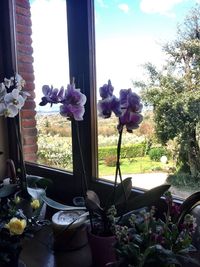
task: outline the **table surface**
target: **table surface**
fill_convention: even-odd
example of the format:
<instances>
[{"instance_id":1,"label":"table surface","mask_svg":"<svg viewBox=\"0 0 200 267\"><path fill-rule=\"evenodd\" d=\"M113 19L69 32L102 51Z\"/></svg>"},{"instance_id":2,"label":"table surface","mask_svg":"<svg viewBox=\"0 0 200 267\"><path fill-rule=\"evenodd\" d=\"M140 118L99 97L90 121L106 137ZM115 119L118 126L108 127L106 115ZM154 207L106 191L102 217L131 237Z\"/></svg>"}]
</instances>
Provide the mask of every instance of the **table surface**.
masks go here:
<instances>
[{"instance_id":1,"label":"table surface","mask_svg":"<svg viewBox=\"0 0 200 267\"><path fill-rule=\"evenodd\" d=\"M92 267L92 260L90 248L86 239L86 244L79 249L72 250L54 251L53 247L54 241L53 233L51 225L44 227L40 230L36 232L34 238L23 240L23 248L21 253L20 258L24 263L26 267L85 267ZM85 231L84 236L84 239L86 235L87 236Z\"/></svg>"}]
</instances>

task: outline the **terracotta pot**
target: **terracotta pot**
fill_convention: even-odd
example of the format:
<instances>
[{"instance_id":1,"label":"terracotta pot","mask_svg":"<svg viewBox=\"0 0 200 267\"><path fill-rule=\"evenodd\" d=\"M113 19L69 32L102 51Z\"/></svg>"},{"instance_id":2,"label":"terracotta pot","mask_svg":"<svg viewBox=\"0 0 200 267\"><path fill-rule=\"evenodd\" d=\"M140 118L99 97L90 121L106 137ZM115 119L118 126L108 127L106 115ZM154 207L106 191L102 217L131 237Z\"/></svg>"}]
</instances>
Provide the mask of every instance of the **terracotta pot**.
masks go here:
<instances>
[{"instance_id":1,"label":"terracotta pot","mask_svg":"<svg viewBox=\"0 0 200 267\"><path fill-rule=\"evenodd\" d=\"M107 263L114 262L115 262L116 258L115 254L114 245L116 241L115 238L115 236L107 236L109 237L98 236L91 233L91 231L88 231L88 241L91 249L93 264L96 267L105 267Z\"/></svg>"}]
</instances>

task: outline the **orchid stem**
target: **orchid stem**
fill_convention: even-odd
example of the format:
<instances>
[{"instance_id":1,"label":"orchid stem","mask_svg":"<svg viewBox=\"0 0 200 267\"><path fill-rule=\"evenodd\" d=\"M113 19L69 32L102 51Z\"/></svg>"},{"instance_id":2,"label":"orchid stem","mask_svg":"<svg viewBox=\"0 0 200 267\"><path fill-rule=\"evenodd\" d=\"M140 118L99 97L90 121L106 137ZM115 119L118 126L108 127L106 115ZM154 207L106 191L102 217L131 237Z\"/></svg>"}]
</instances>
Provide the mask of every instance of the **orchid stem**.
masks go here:
<instances>
[{"instance_id":1,"label":"orchid stem","mask_svg":"<svg viewBox=\"0 0 200 267\"><path fill-rule=\"evenodd\" d=\"M76 131L77 135L78 145L79 149L82 168L83 174L83 181L85 189L84 191L83 189L83 193L85 197L86 195L86 193L88 189L88 186L86 172L84 162L83 155L81 147L80 135L79 130L79 126L77 121L75 121L76 127Z\"/></svg>"},{"instance_id":2,"label":"orchid stem","mask_svg":"<svg viewBox=\"0 0 200 267\"><path fill-rule=\"evenodd\" d=\"M127 201L126 195L123 183L122 182L122 177L120 165L120 157L121 147L122 139L123 129L123 125L122 127L119 131L119 136L117 148L117 153L116 170L115 175L114 192L114 202L115 200L117 182L117 178L119 173L120 180L122 187L124 195L125 201Z\"/></svg>"},{"instance_id":3,"label":"orchid stem","mask_svg":"<svg viewBox=\"0 0 200 267\"><path fill-rule=\"evenodd\" d=\"M20 184L22 192L25 196L28 195L27 187L26 172L26 168L24 163L23 154L21 138L19 135L19 128L18 130L16 119L14 120L15 130L17 141L19 152L19 157L20 169L21 175L20 180Z\"/></svg>"}]
</instances>

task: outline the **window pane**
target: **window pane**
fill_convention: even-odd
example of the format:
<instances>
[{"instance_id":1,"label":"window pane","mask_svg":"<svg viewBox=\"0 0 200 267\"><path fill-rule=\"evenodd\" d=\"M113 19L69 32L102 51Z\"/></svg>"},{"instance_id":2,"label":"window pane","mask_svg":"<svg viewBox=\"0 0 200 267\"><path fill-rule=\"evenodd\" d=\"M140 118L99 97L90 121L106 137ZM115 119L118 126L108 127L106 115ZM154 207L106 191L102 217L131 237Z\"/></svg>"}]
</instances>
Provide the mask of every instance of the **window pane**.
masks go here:
<instances>
[{"instance_id":1,"label":"window pane","mask_svg":"<svg viewBox=\"0 0 200 267\"><path fill-rule=\"evenodd\" d=\"M146 73L144 65L151 62L146 66L155 79L155 74L150 66L155 66L162 73L162 77L166 79L170 82L169 77L171 77L175 80L175 73L177 74L179 85L184 75L177 67L171 76L166 75L170 70L170 65L164 71L163 67L167 64L166 60L170 58L166 47L163 51L163 45L177 39L177 24L183 22L190 9L195 6L196 0L165 3L158 4L158 1L126 1L126 4L121 4L117 1L103 1L95 0L96 28L96 55L97 77L97 88L108 82L110 78L114 89L114 93L118 98L120 89L125 89L132 88L137 94L141 95L141 84L135 83L139 81L149 85L149 89L151 84L151 76ZM121 169L123 178L132 176L132 180L133 186L140 188L149 189L164 183L169 175L174 174L177 170L178 166L177 157L180 150L180 142L176 141L180 134L178 134L164 146L158 141L154 119L156 119L152 105L149 107L143 106L143 120L139 128L130 133L124 132L122 137L121 158ZM118 135L117 128L118 120L113 116L108 119L98 118L98 133L99 177L105 179L114 181ZM173 193L183 198L192 192L196 190L192 187L181 189L174 185L171 188ZM190 175L183 171L182 176L176 180L182 187L186 178L189 185ZM154 81L154 86L160 86L161 79L158 84ZM165 90L168 84L165 82ZM170 95L174 97L174 93ZM172 81L170 85L172 88Z\"/></svg>"},{"instance_id":2,"label":"window pane","mask_svg":"<svg viewBox=\"0 0 200 267\"><path fill-rule=\"evenodd\" d=\"M62 86L66 87L69 82L69 71L68 52L67 29L66 6L66 1L62 0L31 0L31 7L33 49L35 82L36 104L37 116L36 114L38 135L38 158L37 163L46 165L52 167L64 169L72 171L72 153L71 130L71 123L59 115L59 106L56 104L51 107L50 104L43 106L39 106L42 95L42 85L48 85L60 89Z\"/></svg>"}]
</instances>

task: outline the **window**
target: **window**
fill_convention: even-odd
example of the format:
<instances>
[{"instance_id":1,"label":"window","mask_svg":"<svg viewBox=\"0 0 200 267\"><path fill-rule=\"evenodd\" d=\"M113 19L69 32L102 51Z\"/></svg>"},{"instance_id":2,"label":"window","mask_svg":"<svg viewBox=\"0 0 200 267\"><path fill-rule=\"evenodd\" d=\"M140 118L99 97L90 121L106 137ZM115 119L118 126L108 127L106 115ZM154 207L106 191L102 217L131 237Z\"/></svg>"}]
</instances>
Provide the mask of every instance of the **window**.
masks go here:
<instances>
[{"instance_id":1,"label":"window","mask_svg":"<svg viewBox=\"0 0 200 267\"><path fill-rule=\"evenodd\" d=\"M86 112L85 111L84 121L80 123L80 127L82 147L87 176L90 187L101 191L104 190L109 190L108 183L96 179L98 176L98 166L101 171L100 166L97 161L97 122L96 97L95 50L94 27L94 0L87 1L77 0L67 0L67 17L68 41L69 77L75 77L76 84L87 97ZM110 37L110 30L112 31L112 23L110 23L110 11L108 6L115 3L108 1L95 1L96 6L100 4L103 11L100 17L105 23L103 31L98 25L98 13L97 16L96 28L97 68L97 89L109 78L111 78L115 87L132 87L132 76L130 76L129 85L123 79L121 79L120 74L125 71L124 52L120 50L120 57L119 61L123 62L120 73L117 73L118 76L115 82L110 75L117 75L109 64L113 61L118 65L115 55L119 54L111 37L111 50L108 42L101 46L99 37L106 28L107 37ZM73 196L81 193L80 178L83 174L79 163L80 161L75 133L75 127L72 123L72 152L73 164L72 168L73 172L68 172L61 170L51 169L51 168L30 162L36 160L27 158L27 172L43 176L47 176L56 181L55 188L54 188L58 198L62 198L66 200L71 200ZM32 119L32 130L26 130L24 124L29 118L33 119L35 115L34 110L34 89L33 85L34 77L31 73L26 73L26 78L32 82L28 82L28 87L32 94L31 100L24 109L22 113L22 124L25 143L25 156L27 152L29 143L28 138L32 132L35 137L35 121ZM124 20L124 14L127 14L127 19L129 23L132 17L128 16L130 5L114 5L112 11L122 11L120 19ZM27 32L26 37L17 35L17 44L25 42L29 43L30 32ZM136 34L141 33L142 29L146 29L144 25L138 23L134 29ZM27 26L31 23L24 18L25 15L16 13L17 21L24 20ZM99 69L105 62L109 62L104 69L104 75L100 75ZM124 40L130 46L129 39L122 38L119 43L122 49ZM18 63L22 63L25 59L21 55L18 49ZM137 46L138 52L142 45L147 43L146 38ZM36 148L36 143L30 147L33 154ZM144 48L143 52L152 56L150 51ZM124 35L128 31L127 27L123 25ZM18 35L22 31L22 27L19 26L17 30ZM117 30L120 30L121 25L119 19ZM70 82L66 74L66 79L63 83ZM134 6L132 6L132 10L139 3L134 2ZM22 5L21 1L15 1L20 6ZM28 5L29 0L22 2ZM26 60L32 60L31 57L26 57ZM152 22L150 19L151 23L157 23L156 19ZM46 80L41 82L49 83L50 81ZM100 171L100 178L104 177ZM106 53L110 48L111 53ZM103 50L104 55L100 58ZM150 29L152 24L148 24ZM121 84L117 83L120 79ZM145 0L140 2L144 4ZM18 67L23 69L22 65ZM163 15L170 15L169 13ZM150 46L148 42L148 49ZM67 129L71 128L66 126ZM173 24L173 21L169 22ZM108 72L112 69L112 72Z\"/></svg>"}]
</instances>

